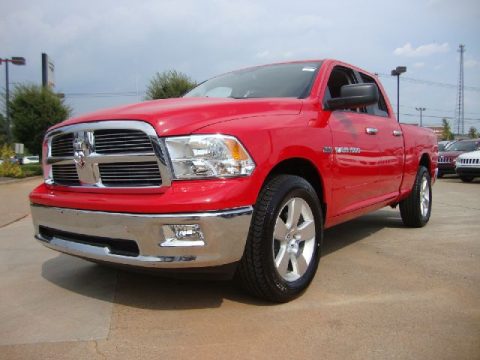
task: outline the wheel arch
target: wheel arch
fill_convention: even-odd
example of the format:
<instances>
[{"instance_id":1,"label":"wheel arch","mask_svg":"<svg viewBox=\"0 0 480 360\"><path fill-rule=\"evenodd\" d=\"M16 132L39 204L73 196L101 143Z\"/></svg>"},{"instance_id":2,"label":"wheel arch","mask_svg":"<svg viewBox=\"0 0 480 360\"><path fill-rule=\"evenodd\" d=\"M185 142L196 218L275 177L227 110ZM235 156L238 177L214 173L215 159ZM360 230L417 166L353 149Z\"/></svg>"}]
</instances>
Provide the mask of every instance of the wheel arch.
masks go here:
<instances>
[{"instance_id":1,"label":"wheel arch","mask_svg":"<svg viewBox=\"0 0 480 360\"><path fill-rule=\"evenodd\" d=\"M423 166L427 169L429 173L432 178L434 177L434 172L435 170L431 168L431 161L430 157L427 153L423 153L421 157L420 156L419 167L422 166Z\"/></svg>"},{"instance_id":2,"label":"wheel arch","mask_svg":"<svg viewBox=\"0 0 480 360\"><path fill-rule=\"evenodd\" d=\"M308 181L312 185L316 192L322 206L324 221L327 213L327 202L326 202L324 182L322 177L319 171L313 162L305 158L297 157L284 159L273 167L268 174L263 183L262 186L266 183L273 177L281 174L296 175L301 177Z\"/></svg>"}]
</instances>

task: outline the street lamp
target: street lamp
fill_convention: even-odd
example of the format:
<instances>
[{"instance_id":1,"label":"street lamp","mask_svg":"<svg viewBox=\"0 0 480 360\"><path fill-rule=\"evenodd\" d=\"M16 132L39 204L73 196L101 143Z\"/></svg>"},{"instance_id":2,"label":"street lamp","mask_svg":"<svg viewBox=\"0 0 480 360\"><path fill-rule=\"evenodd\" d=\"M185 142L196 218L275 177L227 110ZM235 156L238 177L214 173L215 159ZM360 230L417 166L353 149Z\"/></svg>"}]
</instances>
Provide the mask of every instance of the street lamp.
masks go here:
<instances>
[{"instance_id":1,"label":"street lamp","mask_svg":"<svg viewBox=\"0 0 480 360\"><path fill-rule=\"evenodd\" d=\"M422 107L416 107L415 109L420 112L420 127L424 126L423 125L422 120L422 114L424 110L425 112L426 108Z\"/></svg>"},{"instance_id":2,"label":"street lamp","mask_svg":"<svg viewBox=\"0 0 480 360\"><path fill-rule=\"evenodd\" d=\"M392 76L397 76L397 119L398 123L400 119L399 106L400 108L399 101L400 96L399 93L400 89L399 84L399 79L401 74L406 72L407 71L407 67L405 66L397 66L396 69L392 70L391 73Z\"/></svg>"},{"instance_id":3,"label":"street lamp","mask_svg":"<svg viewBox=\"0 0 480 360\"><path fill-rule=\"evenodd\" d=\"M9 99L9 77L8 64L9 62L13 64L14 65L23 65L27 64L25 58L21 57L13 57L9 59L7 58L4 59L0 58L0 66L4 61L5 63L5 71L6 87L5 85L6 91L5 95L6 101L6 115L7 135L7 142L11 142L11 131L10 122Z\"/></svg>"}]
</instances>

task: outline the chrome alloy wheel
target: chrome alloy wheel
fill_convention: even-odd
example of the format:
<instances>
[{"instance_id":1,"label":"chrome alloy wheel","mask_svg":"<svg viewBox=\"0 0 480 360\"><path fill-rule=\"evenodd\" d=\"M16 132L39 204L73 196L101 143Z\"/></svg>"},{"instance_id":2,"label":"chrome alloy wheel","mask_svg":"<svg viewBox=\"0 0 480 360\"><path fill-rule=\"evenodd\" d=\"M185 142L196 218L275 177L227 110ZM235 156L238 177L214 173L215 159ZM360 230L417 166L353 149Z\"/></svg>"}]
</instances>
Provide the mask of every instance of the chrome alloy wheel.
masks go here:
<instances>
[{"instance_id":1,"label":"chrome alloy wheel","mask_svg":"<svg viewBox=\"0 0 480 360\"><path fill-rule=\"evenodd\" d=\"M422 178L420 190L420 208L422 216L425 217L427 216L429 212L430 202L430 189L427 178L428 177L424 176Z\"/></svg>"},{"instance_id":2,"label":"chrome alloy wheel","mask_svg":"<svg viewBox=\"0 0 480 360\"><path fill-rule=\"evenodd\" d=\"M315 223L311 208L307 202L301 198L296 197L289 200L280 211L275 224L273 238L273 255L275 268L280 276L286 281L291 282L299 279L305 274L311 262L315 252L316 238Z\"/></svg>"}]
</instances>

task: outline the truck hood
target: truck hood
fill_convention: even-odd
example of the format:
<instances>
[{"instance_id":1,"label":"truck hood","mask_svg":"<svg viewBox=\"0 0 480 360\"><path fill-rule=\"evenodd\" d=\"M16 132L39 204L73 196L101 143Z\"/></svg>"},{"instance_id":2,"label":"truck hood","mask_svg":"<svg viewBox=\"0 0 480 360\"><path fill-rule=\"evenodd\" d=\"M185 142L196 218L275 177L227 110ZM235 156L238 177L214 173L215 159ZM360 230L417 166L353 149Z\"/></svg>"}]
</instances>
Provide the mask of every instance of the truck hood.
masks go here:
<instances>
[{"instance_id":1,"label":"truck hood","mask_svg":"<svg viewBox=\"0 0 480 360\"><path fill-rule=\"evenodd\" d=\"M191 133L203 127L217 123L245 117L250 117L270 115L289 115L298 114L302 107L303 100L288 98L251 99L195 98L177 98L173 99L156 100L104 110L73 118L56 125L52 129L72 124L106 120L141 120L150 123L156 130L159 136L182 135Z\"/></svg>"}]
</instances>

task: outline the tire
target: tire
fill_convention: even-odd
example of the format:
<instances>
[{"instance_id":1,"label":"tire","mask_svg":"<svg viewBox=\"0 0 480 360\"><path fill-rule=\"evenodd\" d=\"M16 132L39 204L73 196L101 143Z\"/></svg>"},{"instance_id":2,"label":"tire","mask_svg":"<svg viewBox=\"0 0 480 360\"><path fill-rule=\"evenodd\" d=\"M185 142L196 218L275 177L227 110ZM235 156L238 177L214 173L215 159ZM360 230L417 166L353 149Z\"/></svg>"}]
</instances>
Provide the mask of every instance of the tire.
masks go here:
<instances>
[{"instance_id":1,"label":"tire","mask_svg":"<svg viewBox=\"0 0 480 360\"><path fill-rule=\"evenodd\" d=\"M314 277L319 263L323 233L323 223L322 208L314 188L303 178L291 175L279 175L268 181L262 189L256 204L243 257L237 270L237 277L244 288L253 295L269 301L281 303L287 302L301 295L307 288Z\"/></svg>"},{"instance_id":2,"label":"tire","mask_svg":"<svg viewBox=\"0 0 480 360\"><path fill-rule=\"evenodd\" d=\"M438 177L439 179L443 177L445 175L443 173L439 171L437 175L437 179Z\"/></svg>"},{"instance_id":3,"label":"tire","mask_svg":"<svg viewBox=\"0 0 480 360\"><path fill-rule=\"evenodd\" d=\"M416 178L411 193L407 198L400 202L400 211L402 220L405 226L412 227L424 227L430 218L432 202L431 179L427 169L423 166L420 166L417 172Z\"/></svg>"},{"instance_id":4,"label":"tire","mask_svg":"<svg viewBox=\"0 0 480 360\"><path fill-rule=\"evenodd\" d=\"M472 176L460 176L460 178L462 182L469 183L473 181L474 177Z\"/></svg>"}]
</instances>

